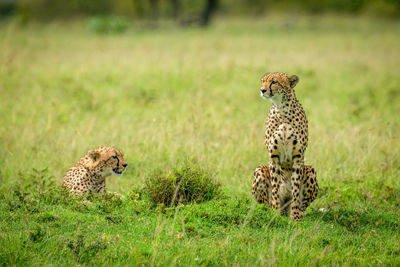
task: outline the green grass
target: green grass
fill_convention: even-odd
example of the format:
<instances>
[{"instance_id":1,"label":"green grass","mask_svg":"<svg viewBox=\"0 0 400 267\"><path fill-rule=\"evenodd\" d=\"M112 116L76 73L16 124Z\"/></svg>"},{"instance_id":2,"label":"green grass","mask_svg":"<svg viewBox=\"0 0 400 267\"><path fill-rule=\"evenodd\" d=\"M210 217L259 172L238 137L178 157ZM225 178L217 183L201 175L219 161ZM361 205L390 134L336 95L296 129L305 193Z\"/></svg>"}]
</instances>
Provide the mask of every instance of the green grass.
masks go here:
<instances>
[{"instance_id":1,"label":"green grass","mask_svg":"<svg viewBox=\"0 0 400 267\"><path fill-rule=\"evenodd\" d=\"M0 24L0 186L0 265L65 265L78 264L105 265L109 264L132 265L271 265L288 266L305 265L398 266L400 262L400 119L400 87L399 64L400 22L371 19L328 16L295 18L273 17L250 19L219 19L209 29L164 27L152 30L142 29L136 25L123 34L100 36L89 31L83 22L20 26L13 24ZM260 76L268 71L283 71L301 77L296 92L308 116L310 140L305 163L315 166L321 193L308 209L302 223L297 224L254 202L251 196L252 171L269 160L264 144L264 123L270 104L259 97ZM110 196L90 197L88 201L71 198L59 189L61 176L88 150L101 145L113 145L123 150L129 165L125 175L108 179L108 189L127 195L122 201ZM178 207L154 206L142 188L157 170L171 172L191 158L223 185L221 195L209 201Z\"/></svg>"},{"instance_id":2,"label":"green grass","mask_svg":"<svg viewBox=\"0 0 400 267\"><path fill-rule=\"evenodd\" d=\"M166 206L204 202L210 200L220 195L220 184L214 181L211 174L204 171L194 162L185 162L184 166L179 168L175 168L172 172L156 171L154 175L147 179L143 188L143 192L147 195L154 204L162 204Z\"/></svg>"}]
</instances>

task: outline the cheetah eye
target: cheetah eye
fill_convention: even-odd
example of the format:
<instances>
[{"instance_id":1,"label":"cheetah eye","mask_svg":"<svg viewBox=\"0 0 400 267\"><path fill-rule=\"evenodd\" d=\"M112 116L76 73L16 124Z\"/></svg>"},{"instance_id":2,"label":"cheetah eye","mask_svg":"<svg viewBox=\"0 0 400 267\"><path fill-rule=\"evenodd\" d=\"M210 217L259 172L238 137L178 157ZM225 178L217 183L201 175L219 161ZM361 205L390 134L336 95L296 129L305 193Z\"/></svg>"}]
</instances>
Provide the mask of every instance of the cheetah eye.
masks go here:
<instances>
[{"instance_id":1,"label":"cheetah eye","mask_svg":"<svg viewBox=\"0 0 400 267\"><path fill-rule=\"evenodd\" d=\"M119 158L115 155L113 156L112 157L112 158L117 159Z\"/></svg>"},{"instance_id":2,"label":"cheetah eye","mask_svg":"<svg viewBox=\"0 0 400 267\"><path fill-rule=\"evenodd\" d=\"M276 84L278 82L274 81L271 81L271 84Z\"/></svg>"}]
</instances>

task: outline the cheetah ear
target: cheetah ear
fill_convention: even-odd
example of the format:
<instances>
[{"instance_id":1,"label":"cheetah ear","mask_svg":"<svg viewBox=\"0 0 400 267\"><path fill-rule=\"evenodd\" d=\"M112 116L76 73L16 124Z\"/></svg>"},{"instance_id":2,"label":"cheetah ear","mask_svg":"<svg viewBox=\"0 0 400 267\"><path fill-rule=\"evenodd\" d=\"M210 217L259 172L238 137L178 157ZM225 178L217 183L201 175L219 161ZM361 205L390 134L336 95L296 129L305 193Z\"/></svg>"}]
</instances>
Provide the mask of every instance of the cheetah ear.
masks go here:
<instances>
[{"instance_id":1,"label":"cheetah ear","mask_svg":"<svg viewBox=\"0 0 400 267\"><path fill-rule=\"evenodd\" d=\"M289 77L290 85L291 88L293 89L299 81L299 77L297 75L293 75Z\"/></svg>"},{"instance_id":2,"label":"cheetah ear","mask_svg":"<svg viewBox=\"0 0 400 267\"><path fill-rule=\"evenodd\" d=\"M92 150L88 152L89 156L93 161L97 161L100 157L100 153L99 152L95 150Z\"/></svg>"}]
</instances>

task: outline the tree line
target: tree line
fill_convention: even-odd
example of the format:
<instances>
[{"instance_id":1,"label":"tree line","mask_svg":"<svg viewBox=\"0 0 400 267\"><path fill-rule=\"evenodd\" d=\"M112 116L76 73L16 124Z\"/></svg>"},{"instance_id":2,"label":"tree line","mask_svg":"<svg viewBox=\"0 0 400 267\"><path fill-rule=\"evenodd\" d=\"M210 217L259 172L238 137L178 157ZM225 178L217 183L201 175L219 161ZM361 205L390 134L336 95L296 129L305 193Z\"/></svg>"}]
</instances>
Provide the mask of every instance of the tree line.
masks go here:
<instances>
[{"instance_id":1,"label":"tree line","mask_svg":"<svg viewBox=\"0 0 400 267\"><path fill-rule=\"evenodd\" d=\"M295 11L307 13L322 13L326 12L358 14L359 13L368 13L381 16L400 18L400 0L286 0L277 1L273 0L71 0L67 1L63 0L0 0L0 17L18 16L26 20L41 20L45 21L50 20L65 19L85 16L102 15L112 15L123 16L135 19L145 19L149 20L168 19L174 19L184 24L194 23L198 23L202 25L207 25L212 17L216 13L230 15L265 15L274 12L291 12Z\"/></svg>"}]
</instances>

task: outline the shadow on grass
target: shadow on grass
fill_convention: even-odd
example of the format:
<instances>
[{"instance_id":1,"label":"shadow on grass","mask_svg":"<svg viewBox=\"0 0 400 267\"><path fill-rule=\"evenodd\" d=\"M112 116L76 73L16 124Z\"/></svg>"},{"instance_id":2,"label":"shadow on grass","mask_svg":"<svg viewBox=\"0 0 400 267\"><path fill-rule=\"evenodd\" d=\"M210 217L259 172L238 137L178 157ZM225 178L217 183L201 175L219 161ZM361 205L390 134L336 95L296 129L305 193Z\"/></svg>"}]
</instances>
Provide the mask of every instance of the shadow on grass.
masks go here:
<instances>
[{"instance_id":1,"label":"shadow on grass","mask_svg":"<svg viewBox=\"0 0 400 267\"><path fill-rule=\"evenodd\" d=\"M378 211L369 210L371 211L361 211L353 210L345 208L341 208L337 210L330 210L324 213L315 212L307 214L307 218L308 217L314 220L319 220L323 222L337 224L345 228L347 231L356 233L362 231L375 230L395 232L397 233L400 232L400 223L395 216L389 214L381 213Z\"/></svg>"},{"instance_id":2,"label":"shadow on grass","mask_svg":"<svg viewBox=\"0 0 400 267\"><path fill-rule=\"evenodd\" d=\"M222 199L217 199L199 204L194 203L186 206L182 206L179 214L187 225L191 232L195 232L203 230L207 232L206 236L233 228L248 227L256 229L259 229L267 227L276 228L286 228L290 219L287 217L279 216L274 210L266 208L262 205L254 203L252 199L234 198L224 198Z\"/></svg>"}]
</instances>

